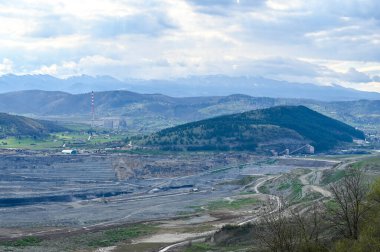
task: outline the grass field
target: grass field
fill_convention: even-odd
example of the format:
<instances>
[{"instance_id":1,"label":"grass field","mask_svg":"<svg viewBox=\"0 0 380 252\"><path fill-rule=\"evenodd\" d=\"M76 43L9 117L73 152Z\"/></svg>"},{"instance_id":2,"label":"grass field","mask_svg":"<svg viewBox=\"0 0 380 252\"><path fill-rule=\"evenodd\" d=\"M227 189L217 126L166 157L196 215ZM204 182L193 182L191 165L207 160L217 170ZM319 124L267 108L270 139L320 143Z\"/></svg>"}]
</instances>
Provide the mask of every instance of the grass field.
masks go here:
<instances>
[{"instance_id":1,"label":"grass field","mask_svg":"<svg viewBox=\"0 0 380 252\"><path fill-rule=\"evenodd\" d=\"M259 201L258 199L254 198L240 198L242 199L226 200L225 199L211 202L207 205L207 208L212 211L224 209L231 210L236 210L249 206L257 204Z\"/></svg>"},{"instance_id":2,"label":"grass field","mask_svg":"<svg viewBox=\"0 0 380 252\"><path fill-rule=\"evenodd\" d=\"M302 196L302 188L303 186L300 180L299 179L295 179L291 181L291 187L292 191L291 196L292 200L297 200L301 198Z\"/></svg>"},{"instance_id":3,"label":"grass field","mask_svg":"<svg viewBox=\"0 0 380 252\"><path fill-rule=\"evenodd\" d=\"M8 137L8 138L0 140L0 148L7 148L28 149L52 149L61 147L64 143L61 141L55 140L55 139L51 137L42 139L35 139L31 137L23 137L19 138L13 137Z\"/></svg>"},{"instance_id":4,"label":"grass field","mask_svg":"<svg viewBox=\"0 0 380 252\"><path fill-rule=\"evenodd\" d=\"M189 247L184 248L183 252L207 252L211 251L224 252L237 251L241 252L250 251L251 247L252 246L238 245L225 245L225 246L206 243L194 243L187 246Z\"/></svg>"},{"instance_id":5,"label":"grass field","mask_svg":"<svg viewBox=\"0 0 380 252\"><path fill-rule=\"evenodd\" d=\"M136 224L125 227L114 228L102 231L90 232L73 236L68 236L55 239L31 237L27 237L12 241L4 241L0 242L0 251L53 251L59 251L55 249L60 247L60 251L94 251L94 249L101 247L105 247L117 245L145 235L149 235L158 231L158 229L155 225L143 224Z\"/></svg>"},{"instance_id":6,"label":"grass field","mask_svg":"<svg viewBox=\"0 0 380 252\"><path fill-rule=\"evenodd\" d=\"M345 170L325 170L323 173L322 179L321 182L322 185L326 185L337 181L341 179L345 176L346 172Z\"/></svg>"},{"instance_id":7,"label":"grass field","mask_svg":"<svg viewBox=\"0 0 380 252\"><path fill-rule=\"evenodd\" d=\"M380 171L380 156L375 156L377 157L373 157L359 161L353 164L352 165L353 168L359 168L363 169L376 171Z\"/></svg>"},{"instance_id":8,"label":"grass field","mask_svg":"<svg viewBox=\"0 0 380 252\"><path fill-rule=\"evenodd\" d=\"M87 133L73 132L63 132L51 134L47 137L42 138L24 137L10 137L0 140L0 148L6 148L29 149L33 150L46 149L61 149L65 143L67 148L93 148L100 144L118 141L122 141L125 139L125 135L121 134L100 134L92 137L88 140L89 136Z\"/></svg>"},{"instance_id":9,"label":"grass field","mask_svg":"<svg viewBox=\"0 0 380 252\"><path fill-rule=\"evenodd\" d=\"M140 224L141 225L136 225L129 227L113 229L105 231L100 233L99 237L96 237L96 239L92 239L87 242L88 247L105 247L114 245L118 243L119 242L128 240L142 236L154 233L156 231L156 227L153 226Z\"/></svg>"}]
</instances>

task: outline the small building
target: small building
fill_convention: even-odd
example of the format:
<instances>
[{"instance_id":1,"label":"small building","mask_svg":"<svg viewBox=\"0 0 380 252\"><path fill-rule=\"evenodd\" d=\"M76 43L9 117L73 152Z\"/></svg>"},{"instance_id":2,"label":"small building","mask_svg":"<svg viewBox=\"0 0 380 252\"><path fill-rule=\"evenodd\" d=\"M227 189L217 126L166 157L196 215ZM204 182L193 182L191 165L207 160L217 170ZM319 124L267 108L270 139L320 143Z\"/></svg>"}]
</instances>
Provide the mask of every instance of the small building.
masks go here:
<instances>
[{"instance_id":1,"label":"small building","mask_svg":"<svg viewBox=\"0 0 380 252\"><path fill-rule=\"evenodd\" d=\"M273 157L274 156L278 156L278 152L274 150L270 150L270 151Z\"/></svg>"},{"instance_id":2,"label":"small building","mask_svg":"<svg viewBox=\"0 0 380 252\"><path fill-rule=\"evenodd\" d=\"M74 155L78 153L77 150L69 149L71 150L62 150L62 152L63 154Z\"/></svg>"},{"instance_id":3,"label":"small building","mask_svg":"<svg viewBox=\"0 0 380 252\"><path fill-rule=\"evenodd\" d=\"M284 153L285 156L289 156L290 152L289 149L285 149L283 153Z\"/></svg>"},{"instance_id":4,"label":"small building","mask_svg":"<svg viewBox=\"0 0 380 252\"><path fill-rule=\"evenodd\" d=\"M314 154L315 153L315 149L314 146L308 144L307 146L306 144L306 153L310 154Z\"/></svg>"}]
</instances>

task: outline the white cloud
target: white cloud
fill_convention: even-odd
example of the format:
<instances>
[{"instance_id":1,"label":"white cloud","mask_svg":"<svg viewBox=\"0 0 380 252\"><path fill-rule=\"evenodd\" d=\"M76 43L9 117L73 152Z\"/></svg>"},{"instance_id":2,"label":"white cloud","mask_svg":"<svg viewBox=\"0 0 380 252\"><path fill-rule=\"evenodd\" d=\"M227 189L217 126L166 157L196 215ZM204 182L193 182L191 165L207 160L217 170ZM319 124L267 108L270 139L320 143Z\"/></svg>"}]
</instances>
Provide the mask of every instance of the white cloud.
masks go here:
<instances>
[{"instance_id":1,"label":"white cloud","mask_svg":"<svg viewBox=\"0 0 380 252\"><path fill-rule=\"evenodd\" d=\"M40 0L17 0L13 1L0 1L0 55L8 60L0 62L0 74L11 72L16 73L41 73L64 77L81 74L101 75L106 74L121 78L173 78L191 75L216 74L237 75L260 75L264 77L301 82L313 82L322 84L341 83L348 86L362 88L368 85L375 89L379 80L376 76L380 76L380 53L378 49L380 41L380 2L375 0L320 1L280 0L153 0L148 2L135 0L102 0L96 1L60 0L56 1Z\"/></svg>"},{"instance_id":2,"label":"white cloud","mask_svg":"<svg viewBox=\"0 0 380 252\"><path fill-rule=\"evenodd\" d=\"M4 58L0 64L0 74L5 74L12 73L13 71L13 63L10 59Z\"/></svg>"},{"instance_id":3,"label":"white cloud","mask_svg":"<svg viewBox=\"0 0 380 252\"><path fill-rule=\"evenodd\" d=\"M354 68L350 68L346 73L342 75L342 79L349 82L359 83L363 83L372 82L372 79L366 74L362 72L360 72Z\"/></svg>"}]
</instances>

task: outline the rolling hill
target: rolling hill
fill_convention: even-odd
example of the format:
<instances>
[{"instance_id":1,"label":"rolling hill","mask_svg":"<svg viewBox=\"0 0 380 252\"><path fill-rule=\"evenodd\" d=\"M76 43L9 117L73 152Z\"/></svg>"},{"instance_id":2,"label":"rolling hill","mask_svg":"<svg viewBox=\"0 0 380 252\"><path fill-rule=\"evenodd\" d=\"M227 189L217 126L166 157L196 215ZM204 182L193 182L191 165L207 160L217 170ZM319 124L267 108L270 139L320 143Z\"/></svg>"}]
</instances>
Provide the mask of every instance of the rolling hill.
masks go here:
<instances>
[{"instance_id":1,"label":"rolling hill","mask_svg":"<svg viewBox=\"0 0 380 252\"><path fill-rule=\"evenodd\" d=\"M280 151L286 148L293 150L307 144L313 145L317 151L325 151L333 148L342 143L348 143L353 141L353 138L364 139L364 133L346 124L323 115L308 108L303 106L279 106L266 109L250 111L248 112L217 117L190 123L162 130L145 138L142 143L149 146L155 146L161 149L188 150L248 150L267 151L271 149Z\"/></svg>"},{"instance_id":2,"label":"rolling hill","mask_svg":"<svg viewBox=\"0 0 380 252\"><path fill-rule=\"evenodd\" d=\"M50 121L36 120L22 116L8 115L10 114L0 113L0 137L15 136L21 136L40 137L44 136L50 133L62 131L68 130Z\"/></svg>"},{"instance_id":3,"label":"rolling hill","mask_svg":"<svg viewBox=\"0 0 380 252\"><path fill-rule=\"evenodd\" d=\"M172 97L159 94L142 94L126 91L95 92L95 106L96 118L123 117L127 122L129 130L140 130L144 132L154 132L158 130L189 122L222 115L237 113L283 105L303 105L328 116L350 124L359 125L376 124L380 123L380 100L341 101L333 102L327 102L304 99L270 98L266 97L253 97L246 95L215 96L205 97ZM84 122L88 122L91 116L91 93L79 94L73 94L56 91L46 91L32 90L0 94L0 112L15 114L46 119L66 119Z\"/></svg>"}]
</instances>

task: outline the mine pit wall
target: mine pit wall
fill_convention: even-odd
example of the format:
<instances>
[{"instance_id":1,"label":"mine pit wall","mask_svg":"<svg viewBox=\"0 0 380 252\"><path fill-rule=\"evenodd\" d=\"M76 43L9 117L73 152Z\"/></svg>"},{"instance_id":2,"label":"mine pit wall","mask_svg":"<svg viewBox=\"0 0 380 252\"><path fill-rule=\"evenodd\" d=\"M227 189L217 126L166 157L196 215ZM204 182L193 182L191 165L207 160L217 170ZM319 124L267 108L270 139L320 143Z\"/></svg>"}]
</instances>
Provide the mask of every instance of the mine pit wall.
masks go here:
<instances>
[{"instance_id":1,"label":"mine pit wall","mask_svg":"<svg viewBox=\"0 0 380 252\"><path fill-rule=\"evenodd\" d=\"M100 181L120 181L132 178L136 178L184 175L202 170L206 170L213 166L213 162L207 163L188 160L181 161L177 158L171 157L143 156L139 155L109 155L105 156L97 155L51 155L47 156L3 155L0 160L1 177L6 180L7 176L13 180L20 180L24 181L41 180L55 181L58 183L66 180L85 181L95 180Z\"/></svg>"},{"instance_id":2,"label":"mine pit wall","mask_svg":"<svg viewBox=\"0 0 380 252\"><path fill-rule=\"evenodd\" d=\"M60 181L67 179L71 179L87 181L91 179L100 180L123 180L131 178L165 177L187 175L196 173L225 165L232 165L251 161L257 157L248 154L242 153L238 154L182 155L165 155L161 156L155 155L84 155L26 155L20 154L0 155L0 167L1 175L4 179L12 174L16 174L14 180L18 176L20 180L46 179Z\"/></svg>"},{"instance_id":3,"label":"mine pit wall","mask_svg":"<svg viewBox=\"0 0 380 252\"><path fill-rule=\"evenodd\" d=\"M149 188L149 179L162 178L162 179L192 175L215 169L258 161L261 157L254 156L247 153L230 153L228 154L190 155L86 155L1 155L0 160L0 207L9 207L61 202L70 202L111 197L135 192L140 189L133 184ZM276 162L284 167L284 172L287 166L292 167L313 166L326 167L332 165L318 161L309 161L286 159L278 159ZM191 188L195 182L190 178L178 181L174 180L161 190L170 190L178 188Z\"/></svg>"},{"instance_id":4,"label":"mine pit wall","mask_svg":"<svg viewBox=\"0 0 380 252\"><path fill-rule=\"evenodd\" d=\"M0 171L1 175L0 192L0 207L10 207L59 202L69 202L79 200L95 198L101 195L114 195L125 191L112 185L115 180L115 175L109 159L105 157L94 156L54 155L45 156L41 155L2 155L0 161Z\"/></svg>"},{"instance_id":5,"label":"mine pit wall","mask_svg":"<svg viewBox=\"0 0 380 252\"><path fill-rule=\"evenodd\" d=\"M133 155L27 155L16 154L12 155L0 155L0 207L9 207L62 202L69 202L99 198L106 198L134 192L136 188L129 185L134 182L153 178L168 178L195 174L215 168L246 161L253 158L248 155L237 154L229 155L218 154L202 156L196 155L192 156L186 155L167 156ZM193 185L186 180L185 184L171 184L172 188L183 187L189 188Z\"/></svg>"},{"instance_id":6,"label":"mine pit wall","mask_svg":"<svg viewBox=\"0 0 380 252\"><path fill-rule=\"evenodd\" d=\"M299 167L321 166L321 161L285 158L272 158L255 156L248 153L192 154L187 153L175 155L54 155L46 156L42 154L32 155L0 155L0 227L15 230L26 227L37 228L75 227L79 228L108 223L134 222L141 221L172 218L178 215L178 212L188 211L188 207L220 198L230 197L238 186L225 185L212 192L211 186L220 185L220 182L235 180L247 175L262 174L277 172L285 172ZM196 193L190 192L193 187L201 189ZM217 169L221 172L200 173ZM240 169L240 164L247 164L244 169ZM7 237L11 234L7 231L3 235ZM164 204L171 207L162 207ZM226 167L235 169L222 169ZM0 229L0 240L2 234Z\"/></svg>"}]
</instances>

